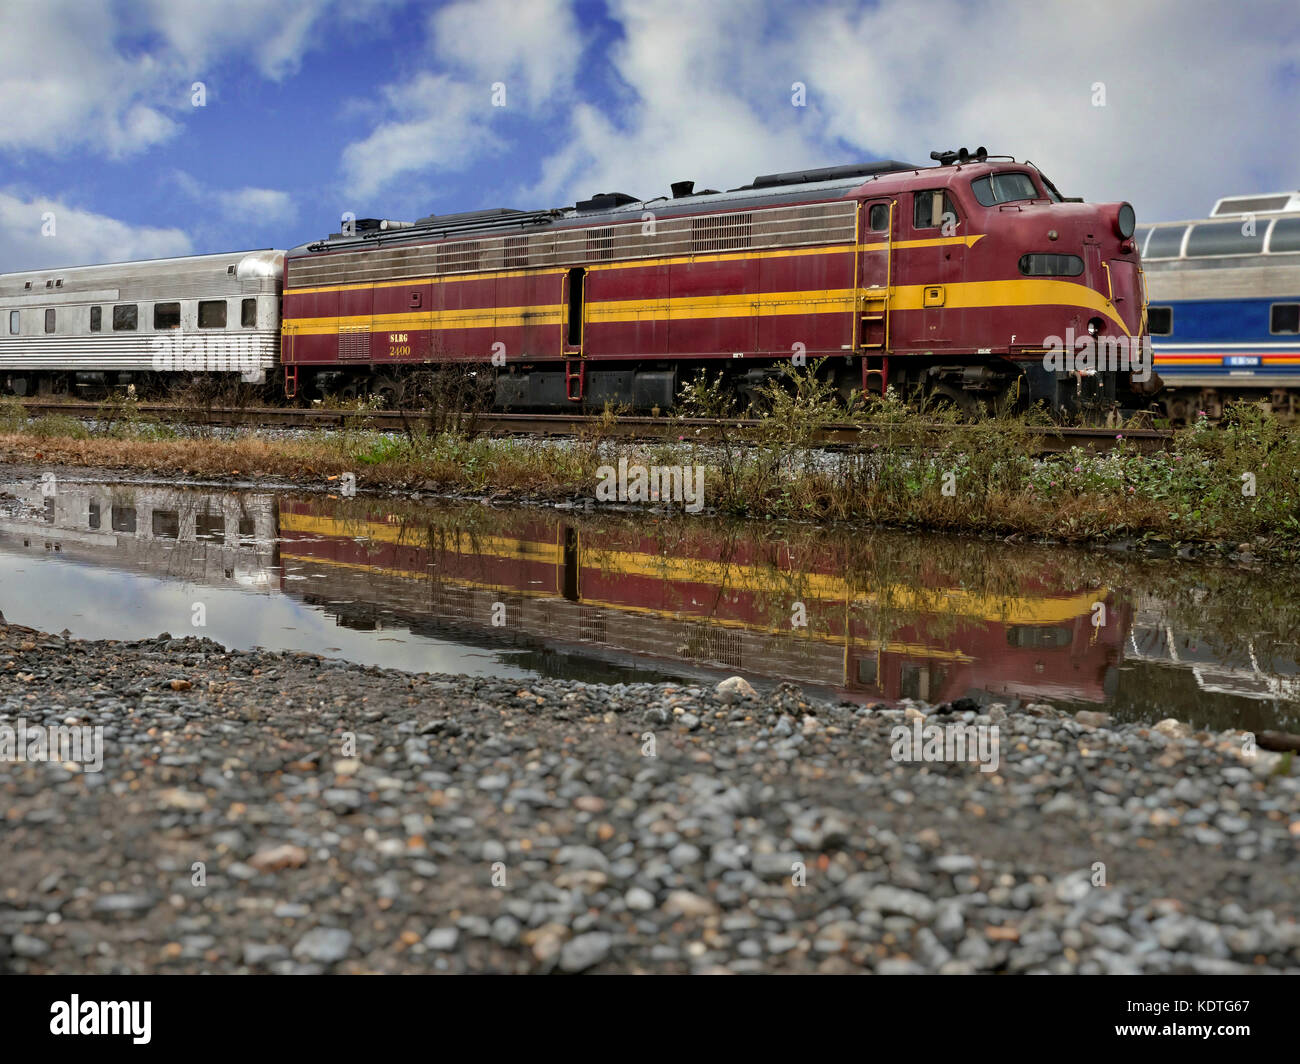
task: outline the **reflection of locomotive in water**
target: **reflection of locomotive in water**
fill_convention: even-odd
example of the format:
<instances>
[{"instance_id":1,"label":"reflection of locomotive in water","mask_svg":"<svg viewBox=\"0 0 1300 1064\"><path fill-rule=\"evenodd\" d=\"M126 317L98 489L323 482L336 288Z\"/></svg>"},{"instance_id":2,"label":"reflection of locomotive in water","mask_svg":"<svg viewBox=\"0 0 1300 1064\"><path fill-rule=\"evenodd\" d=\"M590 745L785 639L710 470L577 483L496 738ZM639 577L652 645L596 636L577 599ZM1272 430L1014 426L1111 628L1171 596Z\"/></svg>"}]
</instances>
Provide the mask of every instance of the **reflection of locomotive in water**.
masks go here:
<instances>
[{"instance_id":1,"label":"reflection of locomotive in water","mask_svg":"<svg viewBox=\"0 0 1300 1064\"><path fill-rule=\"evenodd\" d=\"M1191 673L1199 691L1280 703L1300 702L1300 666L1297 662L1297 646L1293 643L1280 643L1266 636L1251 636L1232 643L1214 634L1177 629L1166 621L1156 602L1138 605L1126 642L1125 655L1127 659L1167 665Z\"/></svg>"},{"instance_id":2,"label":"reflection of locomotive in water","mask_svg":"<svg viewBox=\"0 0 1300 1064\"><path fill-rule=\"evenodd\" d=\"M12 488L0 521L0 539L12 544L54 552L85 562L205 585L227 585L269 591L277 588L277 508L274 496L262 494L207 493L161 487L75 483L56 478Z\"/></svg>"},{"instance_id":3,"label":"reflection of locomotive in water","mask_svg":"<svg viewBox=\"0 0 1300 1064\"><path fill-rule=\"evenodd\" d=\"M1104 700L1115 677L1127 615L1104 591L1070 592L1030 589L1008 599L966 592L934 571L925 587L871 586L846 579L848 556L834 550L799 559L788 547L755 538L672 546L623 526L599 526L588 529L535 517L490 535L402 523L377 513L345 519L321 512L316 503L286 502L281 506L281 558L287 574L328 577L330 612L348 627L440 624L498 641L535 640L585 656L625 662L628 657L678 673L714 677L740 672L754 679L788 680L834 690L858 700L914 697L937 703L981 690L999 696L1056 697L1095 702ZM1111 625L1093 627L1093 604L1100 599L1113 609Z\"/></svg>"},{"instance_id":4,"label":"reflection of locomotive in water","mask_svg":"<svg viewBox=\"0 0 1300 1064\"><path fill-rule=\"evenodd\" d=\"M463 515L394 515L371 506L150 487L57 483L49 495L32 481L0 497L0 549L47 551L90 565L134 571L166 580L290 594L354 630L399 631L477 645L511 645L542 656L532 667L592 676L595 661L619 667L606 673L625 677L624 665L703 680L740 673L757 682L788 680L863 701L912 697L938 702L978 693L1080 704L1117 700L1159 711L1168 699L1220 704L1229 721L1247 699L1262 706L1300 699L1300 652L1282 637L1250 636L1234 644L1168 624L1169 605L1157 599L1139 601L1136 613L1105 590L1062 589L1046 561L1037 580L1008 572L1017 590L996 595L969 589L971 573L936 559L918 567L911 554L890 561L891 536L880 546L811 536L778 543L754 534L664 526L650 534L628 523L497 514L490 535L465 531ZM1105 624L1094 628L1098 601L1106 606Z\"/></svg>"}]
</instances>

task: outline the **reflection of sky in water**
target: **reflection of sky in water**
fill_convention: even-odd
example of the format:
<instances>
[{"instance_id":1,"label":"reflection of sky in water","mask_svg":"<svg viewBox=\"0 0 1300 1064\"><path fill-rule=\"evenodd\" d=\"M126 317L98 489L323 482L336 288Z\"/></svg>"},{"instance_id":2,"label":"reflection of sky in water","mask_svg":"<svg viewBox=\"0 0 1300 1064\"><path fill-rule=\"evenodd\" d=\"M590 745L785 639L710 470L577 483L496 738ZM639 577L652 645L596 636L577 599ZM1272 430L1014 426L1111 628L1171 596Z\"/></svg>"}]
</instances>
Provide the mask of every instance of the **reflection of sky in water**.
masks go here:
<instances>
[{"instance_id":1,"label":"reflection of sky in water","mask_svg":"<svg viewBox=\"0 0 1300 1064\"><path fill-rule=\"evenodd\" d=\"M988 547L966 540L873 532L873 543L835 543L824 555L793 538L788 564L773 562L768 528L692 523L688 540L666 525L660 542L626 521L575 523L568 517L504 511L464 533L455 507L425 503L388 517L383 503L333 508L329 501L127 485L66 485L45 500L39 481L0 487L0 609L11 623L88 638L135 639L201 633L228 647L307 651L388 668L528 680L539 675L602 682L680 678L712 680L740 672L761 688L786 678L827 695L836 690L858 700L1043 699L1067 709L1100 708L1149 723L1169 715L1222 727L1293 727L1300 716L1300 672L1292 629L1251 606L1258 585L1226 586L1243 604L1204 630L1175 602L1143 589L1141 563L1104 593L1110 619L1094 627L1095 592L1055 575L1055 555L1041 547L1005 548L988 581ZM812 594L837 620L810 639L786 629L788 601ZM484 613L494 592L516 598L509 636L489 634ZM206 606L206 627L191 626L195 602Z\"/></svg>"},{"instance_id":2,"label":"reflection of sky in water","mask_svg":"<svg viewBox=\"0 0 1300 1064\"><path fill-rule=\"evenodd\" d=\"M342 627L319 609L282 594L266 594L166 581L126 572L96 568L34 548L15 550L13 544L0 542L0 610L8 622L55 633L67 628L74 636L92 639L145 639L167 632L175 636L202 635L235 649L304 650L365 664L399 669L522 678L536 673L507 664L501 652L439 640L397 628L364 633ZM193 603L205 603L207 627L191 627Z\"/></svg>"}]
</instances>

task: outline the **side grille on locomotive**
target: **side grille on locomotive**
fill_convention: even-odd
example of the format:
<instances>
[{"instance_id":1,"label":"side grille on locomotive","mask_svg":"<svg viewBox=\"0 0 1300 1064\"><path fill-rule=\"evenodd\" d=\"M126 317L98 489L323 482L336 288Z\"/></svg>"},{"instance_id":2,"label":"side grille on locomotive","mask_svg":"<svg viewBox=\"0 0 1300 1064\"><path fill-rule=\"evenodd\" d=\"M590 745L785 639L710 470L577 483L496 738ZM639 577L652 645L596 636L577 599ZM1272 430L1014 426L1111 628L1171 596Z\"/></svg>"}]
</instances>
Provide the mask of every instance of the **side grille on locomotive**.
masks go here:
<instances>
[{"instance_id":1,"label":"side grille on locomotive","mask_svg":"<svg viewBox=\"0 0 1300 1064\"><path fill-rule=\"evenodd\" d=\"M338 333L338 356L340 360L361 360L368 359L370 354L370 331L368 327L362 326L344 326L340 325Z\"/></svg>"},{"instance_id":2,"label":"side grille on locomotive","mask_svg":"<svg viewBox=\"0 0 1300 1064\"><path fill-rule=\"evenodd\" d=\"M747 212L724 215L710 215L691 219L692 229L692 250L696 252L708 252L743 249L752 247L752 214Z\"/></svg>"}]
</instances>

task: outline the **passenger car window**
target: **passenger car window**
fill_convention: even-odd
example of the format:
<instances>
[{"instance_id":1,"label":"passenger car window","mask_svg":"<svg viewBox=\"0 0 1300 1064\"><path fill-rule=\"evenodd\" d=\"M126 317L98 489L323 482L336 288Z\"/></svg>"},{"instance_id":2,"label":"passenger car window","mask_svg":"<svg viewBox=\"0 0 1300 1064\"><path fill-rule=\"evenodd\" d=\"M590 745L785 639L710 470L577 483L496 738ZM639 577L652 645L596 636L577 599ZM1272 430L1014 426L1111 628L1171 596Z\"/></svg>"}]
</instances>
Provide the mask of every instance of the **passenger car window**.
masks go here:
<instances>
[{"instance_id":1,"label":"passenger car window","mask_svg":"<svg viewBox=\"0 0 1300 1064\"><path fill-rule=\"evenodd\" d=\"M18 335L20 331L20 312L16 310L10 312L9 321L9 331L11 335Z\"/></svg>"},{"instance_id":2,"label":"passenger car window","mask_svg":"<svg viewBox=\"0 0 1300 1064\"><path fill-rule=\"evenodd\" d=\"M181 318L180 302L169 302L154 304L153 323L153 328L159 330L180 328Z\"/></svg>"},{"instance_id":3,"label":"passenger car window","mask_svg":"<svg viewBox=\"0 0 1300 1064\"><path fill-rule=\"evenodd\" d=\"M1148 311L1148 332L1152 335L1172 335L1173 330L1172 321L1172 307L1164 306L1149 306Z\"/></svg>"},{"instance_id":4,"label":"passenger car window","mask_svg":"<svg viewBox=\"0 0 1300 1064\"><path fill-rule=\"evenodd\" d=\"M135 331L138 326L138 309L136 304L114 305L113 312L113 331Z\"/></svg>"},{"instance_id":5,"label":"passenger car window","mask_svg":"<svg viewBox=\"0 0 1300 1064\"><path fill-rule=\"evenodd\" d=\"M257 323L256 302L256 298L247 298L242 301L241 312L241 326L246 327L255 327Z\"/></svg>"},{"instance_id":6,"label":"passenger car window","mask_svg":"<svg viewBox=\"0 0 1300 1064\"><path fill-rule=\"evenodd\" d=\"M200 301L198 305L198 328L225 328L227 319L227 304L225 300L212 300L210 301Z\"/></svg>"},{"instance_id":7,"label":"passenger car window","mask_svg":"<svg viewBox=\"0 0 1300 1064\"><path fill-rule=\"evenodd\" d=\"M1006 202L1030 200L1043 198L1030 177L1022 172L995 173L972 181L971 187L976 199L982 206L989 207Z\"/></svg>"},{"instance_id":8,"label":"passenger car window","mask_svg":"<svg viewBox=\"0 0 1300 1064\"><path fill-rule=\"evenodd\" d=\"M1300 251L1300 217L1278 218L1274 223L1268 249L1272 252L1291 252Z\"/></svg>"},{"instance_id":9,"label":"passenger car window","mask_svg":"<svg viewBox=\"0 0 1300 1064\"><path fill-rule=\"evenodd\" d=\"M47 334L56 332L56 311L53 309L46 309L44 316L44 330Z\"/></svg>"},{"instance_id":10,"label":"passenger car window","mask_svg":"<svg viewBox=\"0 0 1300 1064\"><path fill-rule=\"evenodd\" d=\"M1194 226L1188 239L1186 251L1188 256L1207 256L1262 253L1266 229L1259 225L1254 233L1243 234L1243 225L1236 222L1200 223Z\"/></svg>"},{"instance_id":11,"label":"passenger car window","mask_svg":"<svg viewBox=\"0 0 1300 1064\"><path fill-rule=\"evenodd\" d=\"M1183 238L1187 228L1185 225L1168 228L1159 228L1153 229L1144 254L1144 258L1158 258L1179 257Z\"/></svg>"},{"instance_id":12,"label":"passenger car window","mask_svg":"<svg viewBox=\"0 0 1300 1064\"><path fill-rule=\"evenodd\" d=\"M102 325L102 307L98 306L94 306L90 307L89 326L90 332L97 332L101 331Z\"/></svg>"},{"instance_id":13,"label":"passenger car window","mask_svg":"<svg viewBox=\"0 0 1300 1064\"><path fill-rule=\"evenodd\" d=\"M1300 304L1294 303L1287 304L1273 304L1271 309L1270 332L1277 334L1291 334L1300 333Z\"/></svg>"}]
</instances>

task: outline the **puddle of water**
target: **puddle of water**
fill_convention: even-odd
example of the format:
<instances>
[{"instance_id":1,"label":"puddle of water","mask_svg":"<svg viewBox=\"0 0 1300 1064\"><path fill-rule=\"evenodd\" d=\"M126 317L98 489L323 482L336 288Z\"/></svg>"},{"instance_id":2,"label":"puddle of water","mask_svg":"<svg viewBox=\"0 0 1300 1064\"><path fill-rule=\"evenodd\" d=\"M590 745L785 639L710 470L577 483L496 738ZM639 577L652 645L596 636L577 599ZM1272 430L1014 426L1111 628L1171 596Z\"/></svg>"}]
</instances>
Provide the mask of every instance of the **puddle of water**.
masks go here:
<instances>
[{"instance_id":1,"label":"puddle of water","mask_svg":"<svg viewBox=\"0 0 1300 1064\"><path fill-rule=\"evenodd\" d=\"M787 679L851 700L1047 700L1066 709L1106 709L1122 719L1155 720L1172 715L1207 727L1296 728L1300 715L1300 603L1287 593L1291 576L1040 546L1017 547L939 536L679 521L653 516L606 518L468 506L60 482L50 498L39 483L9 483L0 502L0 608L11 622L93 638L143 638L160 633L207 635L230 647L308 650L377 666L527 678L540 675L606 682L669 678L713 680L739 673L759 685Z\"/></svg>"}]
</instances>

